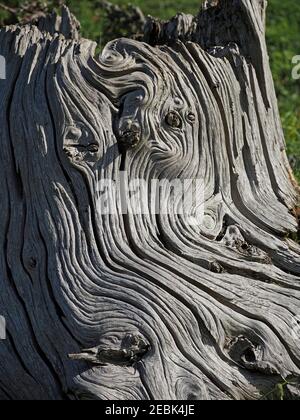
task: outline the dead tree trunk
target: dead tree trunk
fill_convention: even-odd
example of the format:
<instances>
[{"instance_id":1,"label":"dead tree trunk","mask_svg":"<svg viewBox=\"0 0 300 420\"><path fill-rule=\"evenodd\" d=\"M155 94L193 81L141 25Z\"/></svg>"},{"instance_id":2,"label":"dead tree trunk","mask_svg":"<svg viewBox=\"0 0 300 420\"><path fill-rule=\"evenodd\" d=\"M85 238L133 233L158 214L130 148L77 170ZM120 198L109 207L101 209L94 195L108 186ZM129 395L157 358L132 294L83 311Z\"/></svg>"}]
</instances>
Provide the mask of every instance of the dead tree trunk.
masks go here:
<instances>
[{"instance_id":1,"label":"dead tree trunk","mask_svg":"<svg viewBox=\"0 0 300 420\"><path fill-rule=\"evenodd\" d=\"M179 15L169 23L149 19L146 26L145 43L124 39L110 43L99 58L94 58L95 44L79 37L77 21L64 8L62 20L54 15L31 26L3 28L0 33L0 52L7 61L7 79L0 81L1 150L0 231L1 248L0 313L7 321L7 338L0 341L0 399L259 399L284 380L297 380L300 368L298 317L300 313L300 248L289 237L297 228L297 188L287 160L265 41L265 0L220 0L207 2L198 17ZM165 210L157 213L124 211L124 202L130 211L136 204L136 194L119 189L126 172L128 179L144 179L151 197L152 180L202 180L204 198L195 204L204 207L204 219L191 224L191 213L174 211L179 197L167 193L164 181L156 191ZM112 211L103 211L104 181L114 180L116 188L105 188L105 194ZM287 398L300 396L296 386L287 387Z\"/></svg>"}]
</instances>

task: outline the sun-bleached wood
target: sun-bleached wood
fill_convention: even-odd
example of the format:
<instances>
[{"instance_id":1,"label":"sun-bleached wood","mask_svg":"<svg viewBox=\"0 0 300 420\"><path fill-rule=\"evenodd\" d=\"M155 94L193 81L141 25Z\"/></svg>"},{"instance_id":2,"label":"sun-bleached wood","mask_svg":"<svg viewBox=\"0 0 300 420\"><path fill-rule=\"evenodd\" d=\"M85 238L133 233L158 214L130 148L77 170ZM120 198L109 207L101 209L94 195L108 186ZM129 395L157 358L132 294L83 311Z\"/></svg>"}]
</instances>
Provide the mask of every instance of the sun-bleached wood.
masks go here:
<instances>
[{"instance_id":1,"label":"sun-bleached wood","mask_svg":"<svg viewBox=\"0 0 300 420\"><path fill-rule=\"evenodd\" d=\"M288 163L265 41L265 1L261 0L207 1L198 17L179 15L168 23L149 18L145 30L145 43L124 39L110 42L99 57L95 56L96 44L79 36L79 24L65 7L61 19L54 14L35 25L6 27L0 31L0 54L6 58L7 79L0 81L1 172L0 213L0 314L7 320L7 339L0 342L0 399L134 399L209 399L213 400L260 399L286 378L298 377L300 366L299 338L293 329L300 310L300 248L288 236L299 228L295 217L299 192ZM101 179L118 181L125 170L130 179L202 179L205 187L204 220L202 225L191 225L185 216L172 213L172 203L163 203L171 211L163 214L124 215L121 209L121 196L116 196L114 215L100 214L97 208ZM299 397L297 389L290 386L287 396ZM128 195L127 202L131 207L133 197ZM162 202L167 197L161 189Z\"/></svg>"}]
</instances>

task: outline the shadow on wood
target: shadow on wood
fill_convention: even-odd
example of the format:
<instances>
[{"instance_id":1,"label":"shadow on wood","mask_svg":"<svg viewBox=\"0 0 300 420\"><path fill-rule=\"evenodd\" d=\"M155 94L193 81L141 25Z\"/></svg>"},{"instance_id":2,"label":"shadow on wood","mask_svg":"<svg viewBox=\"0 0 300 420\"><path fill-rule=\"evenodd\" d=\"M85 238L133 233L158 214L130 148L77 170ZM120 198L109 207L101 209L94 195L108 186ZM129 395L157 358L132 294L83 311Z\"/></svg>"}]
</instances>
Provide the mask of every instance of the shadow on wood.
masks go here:
<instances>
[{"instance_id":1,"label":"shadow on wood","mask_svg":"<svg viewBox=\"0 0 300 420\"><path fill-rule=\"evenodd\" d=\"M76 20L65 7L61 19L54 14L34 25L6 27L0 31L0 54L6 58L6 80L0 80L1 115L1 217L0 225L1 255L0 312L7 322L7 339L0 342L0 399L259 399L285 379L299 376L300 361L298 325L300 294L300 248L288 236L299 228L295 215L299 191L288 163L265 41L265 0L218 1L206 3L198 17L179 15L168 23L149 18L145 31L145 42L123 39L110 42L99 57L95 57L96 44L80 37ZM169 193L170 184L164 180L185 182L185 193L193 191L193 180L200 180L204 194L196 193L204 212L201 222L191 223L191 212L176 212L180 197ZM165 212L133 212L137 195L120 188L125 176L130 180L145 180L147 194L144 206L149 209L154 179L161 183L155 195ZM299 397L297 387L287 388L287 398ZM103 211L103 195L110 211Z\"/></svg>"}]
</instances>

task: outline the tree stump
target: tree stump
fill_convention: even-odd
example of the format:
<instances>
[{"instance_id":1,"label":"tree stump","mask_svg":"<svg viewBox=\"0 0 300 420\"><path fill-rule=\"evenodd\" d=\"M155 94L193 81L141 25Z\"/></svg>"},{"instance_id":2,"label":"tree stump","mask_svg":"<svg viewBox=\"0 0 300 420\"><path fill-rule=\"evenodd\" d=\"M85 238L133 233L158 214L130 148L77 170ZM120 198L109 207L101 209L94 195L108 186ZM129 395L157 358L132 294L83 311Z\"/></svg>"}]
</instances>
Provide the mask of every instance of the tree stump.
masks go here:
<instances>
[{"instance_id":1,"label":"tree stump","mask_svg":"<svg viewBox=\"0 0 300 420\"><path fill-rule=\"evenodd\" d=\"M300 366L299 334L300 296L300 248L291 238L298 230L297 207L299 192L288 162L265 40L265 0L221 0L206 2L198 17L178 15L168 23L149 18L145 30L145 42L123 39L110 42L99 57L95 57L96 44L80 37L76 20L65 7L61 18L54 14L31 25L6 27L0 31L0 54L6 58L6 80L0 80L1 120L1 152L0 230L1 250L0 313L7 322L7 337L0 341L0 400L118 399L255 400L268 395L280 383L298 380ZM164 180L202 180L197 203L205 211L200 221L191 224L191 213L174 211L181 197L167 193ZM162 181L155 196L166 211L133 212L138 196L120 187L125 177L131 180L143 180L149 197L153 195L152 180ZM286 398L299 398L299 389L291 384L286 389ZM186 182L185 191L192 189L192 182ZM152 201L146 199L143 205L148 208Z\"/></svg>"}]
</instances>

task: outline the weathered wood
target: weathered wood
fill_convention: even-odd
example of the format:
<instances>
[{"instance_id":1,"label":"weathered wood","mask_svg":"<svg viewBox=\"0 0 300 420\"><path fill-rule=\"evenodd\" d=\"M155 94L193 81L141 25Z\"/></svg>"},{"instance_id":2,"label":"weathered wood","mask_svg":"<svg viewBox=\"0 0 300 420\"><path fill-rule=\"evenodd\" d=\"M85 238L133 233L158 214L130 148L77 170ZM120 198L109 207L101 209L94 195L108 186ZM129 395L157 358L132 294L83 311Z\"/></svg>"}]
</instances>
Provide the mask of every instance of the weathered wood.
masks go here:
<instances>
[{"instance_id":1,"label":"weathered wood","mask_svg":"<svg viewBox=\"0 0 300 420\"><path fill-rule=\"evenodd\" d=\"M297 230L296 210L298 191L288 163L265 42L265 0L207 1L198 17L180 15L170 22L147 21L144 43L126 39L112 41L98 58L94 57L96 44L80 38L76 21L65 8L62 21L55 16L33 26L3 28L0 33L0 53L7 59L7 79L0 82L1 168L0 217L0 314L7 320L7 340L0 341L0 399L259 399L284 379L299 376L300 360L299 339L292 329L300 310L300 248L287 237ZM205 188L203 224L191 224L190 213L176 214L173 202L163 188L159 192L161 201L169 211L162 214L122 214L120 192L107 191L114 206L114 215L99 212L101 180L114 180L121 183L125 170L129 179L158 180L201 180ZM135 205L135 196L125 192L129 209ZM287 396L298 395L297 387L292 386Z\"/></svg>"}]
</instances>

